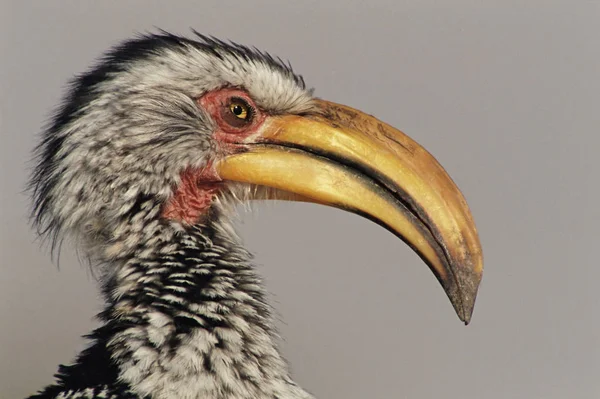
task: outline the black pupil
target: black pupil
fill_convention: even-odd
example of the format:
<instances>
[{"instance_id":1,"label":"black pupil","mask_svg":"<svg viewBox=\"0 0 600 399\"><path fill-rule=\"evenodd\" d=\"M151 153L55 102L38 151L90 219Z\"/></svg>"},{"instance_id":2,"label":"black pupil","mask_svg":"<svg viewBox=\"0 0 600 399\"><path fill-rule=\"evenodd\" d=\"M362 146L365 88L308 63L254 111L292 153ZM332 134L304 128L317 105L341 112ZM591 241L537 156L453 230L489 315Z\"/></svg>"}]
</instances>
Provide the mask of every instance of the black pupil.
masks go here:
<instances>
[{"instance_id":1,"label":"black pupil","mask_svg":"<svg viewBox=\"0 0 600 399\"><path fill-rule=\"evenodd\" d=\"M237 104L233 106L233 112L236 116L240 116L243 112L243 107L241 105Z\"/></svg>"}]
</instances>

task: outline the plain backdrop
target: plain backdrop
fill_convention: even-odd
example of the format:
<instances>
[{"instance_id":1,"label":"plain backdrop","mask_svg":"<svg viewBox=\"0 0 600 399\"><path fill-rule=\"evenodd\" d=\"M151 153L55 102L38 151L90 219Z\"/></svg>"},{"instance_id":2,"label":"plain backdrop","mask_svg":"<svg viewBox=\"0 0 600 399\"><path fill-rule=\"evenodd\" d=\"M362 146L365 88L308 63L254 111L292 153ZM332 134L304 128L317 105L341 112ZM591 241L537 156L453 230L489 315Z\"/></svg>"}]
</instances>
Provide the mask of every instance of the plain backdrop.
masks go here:
<instances>
[{"instance_id":1,"label":"plain backdrop","mask_svg":"<svg viewBox=\"0 0 600 399\"><path fill-rule=\"evenodd\" d=\"M29 158L38 133L62 95L67 79L87 68L105 49L134 34L161 28L188 35L192 29L262 48L291 61L319 97L357 107L407 132L437 157L464 192L477 223L485 255L485 273L471 326L465 327L459 321L433 275L409 248L384 229L358 216L318 205L273 203L257 206L257 212L242 215L239 228L248 248L254 252L281 322L282 346L297 382L320 398L500 398L600 398L600 269L598 264L600 112L600 1L447 0L361 1L16 1L0 3L0 233L0 399L21 398L49 384L59 363L69 363L86 342L80 337L97 325L92 316L101 309L95 281L84 266L80 266L72 248L64 248L59 268L36 240L26 218L29 199L23 192L31 165Z\"/></svg>"}]
</instances>

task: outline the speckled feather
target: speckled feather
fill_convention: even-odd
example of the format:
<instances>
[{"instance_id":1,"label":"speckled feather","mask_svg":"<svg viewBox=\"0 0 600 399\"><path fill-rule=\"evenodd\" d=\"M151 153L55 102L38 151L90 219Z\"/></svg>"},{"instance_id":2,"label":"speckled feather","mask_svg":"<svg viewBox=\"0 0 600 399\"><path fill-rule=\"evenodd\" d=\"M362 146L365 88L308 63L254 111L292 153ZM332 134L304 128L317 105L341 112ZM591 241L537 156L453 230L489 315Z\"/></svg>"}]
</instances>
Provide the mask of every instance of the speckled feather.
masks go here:
<instances>
[{"instance_id":1,"label":"speckled feather","mask_svg":"<svg viewBox=\"0 0 600 399\"><path fill-rule=\"evenodd\" d=\"M95 266L106 304L99 317L103 325L89 336L90 345L72 365L60 367L55 383L31 398L120 398L186 399L209 398L311 398L290 379L287 365L277 350L269 308L264 299L263 289L251 263L251 256L243 249L229 222L236 204L249 197L253 187L233 183L225 185L206 215L194 225L161 218L161 209L179 183L182 170L202 167L221 151L211 135L214 128L212 119L193 101L207 91L225 87L240 87L247 91L258 106L272 114L306 112L312 108L312 93L286 63L256 50L199 35L196 41L164 33L130 40L108 53L95 68L76 79L66 100L43 135L30 185L34 199L33 220L41 236L50 239L53 245L68 237Z\"/></svg>"},{"instance_id":2,"label":"speckled feather","mask_svg":"<svg viewBox=\"0 0 600 399\"><path fill-rule=\"evenodd\" d=\"M107 305L100 317L105 324L91 335L92 346L82 354L75 365L62 368L57 384L34 398L99 398L103 397L202 398L297 398L310 396L297 387L290 378L285 363L276 348L269 307L265 302L261 283L249 261L250 255L219 228L210 226L194 226L183 232L174 232L168 224L157 227L169 239L140 246L132 257L116 267L118 271L103 285ZM213 236L207 236L205 231L211 231Z\"/></svg>"}]
</instances>

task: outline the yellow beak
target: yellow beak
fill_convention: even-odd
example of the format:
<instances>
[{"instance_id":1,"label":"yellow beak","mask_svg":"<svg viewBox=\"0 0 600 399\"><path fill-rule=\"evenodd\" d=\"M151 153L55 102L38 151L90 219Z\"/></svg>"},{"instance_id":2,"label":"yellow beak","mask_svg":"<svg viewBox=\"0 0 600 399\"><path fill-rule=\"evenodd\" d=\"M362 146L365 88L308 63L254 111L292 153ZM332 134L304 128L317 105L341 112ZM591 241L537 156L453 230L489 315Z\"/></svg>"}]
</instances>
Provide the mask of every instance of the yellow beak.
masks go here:
<instances>
[{"instance_id":1,"label":"yellow beak","mask_svg":"<svg viewBox=\"0 0 600 399\"><path fill-rule=\"evenodd\" d=\"M348 107L317 99L318 111L311 115L299 116L275 116L266 119L259 133L259 143L249 145L246 152L226 156L215 164L218 173L222 179L269 187L292 193L304 200L341 208L368 218L383 226L404 240L429 266L443 287L460 319L469 324L483 270L482 252L476 228L465 200L458 188L434 157L417 143L403 133L369 115Z\"/></svg>"}]
</instances>

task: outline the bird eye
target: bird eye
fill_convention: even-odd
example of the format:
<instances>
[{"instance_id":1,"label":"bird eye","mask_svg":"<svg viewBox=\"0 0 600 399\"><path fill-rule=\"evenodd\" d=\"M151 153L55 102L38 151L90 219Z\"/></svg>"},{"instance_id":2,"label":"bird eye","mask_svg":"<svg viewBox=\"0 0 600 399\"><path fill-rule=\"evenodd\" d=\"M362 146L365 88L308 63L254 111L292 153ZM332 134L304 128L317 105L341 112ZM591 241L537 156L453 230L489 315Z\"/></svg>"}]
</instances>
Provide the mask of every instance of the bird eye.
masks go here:
<instances>
[{"instance_id":1,"label":"bird eye","mask_svg":"<svg viewBox=\"0 0 600 399\"><path fill-rule=\"evenodd\" d=\"M249 114L247 107L243 104L238 102L232 102L230 105L230 111L239 119L244 119L244 120L248 118Z\"/></svg>"},{"instance_id":2,"label":"bird eye","mask_svg":"<svg viewBox=\"0 0 600 399\"><path fill-rule=\"evenodd\" d=\"M244 100L239 98L231 98L227 104L223 107L221 112L221 116L224 122L235 128L242 128L248 125L252 122L254 111L250 105Z\"/></svg>"}]
</instances>

